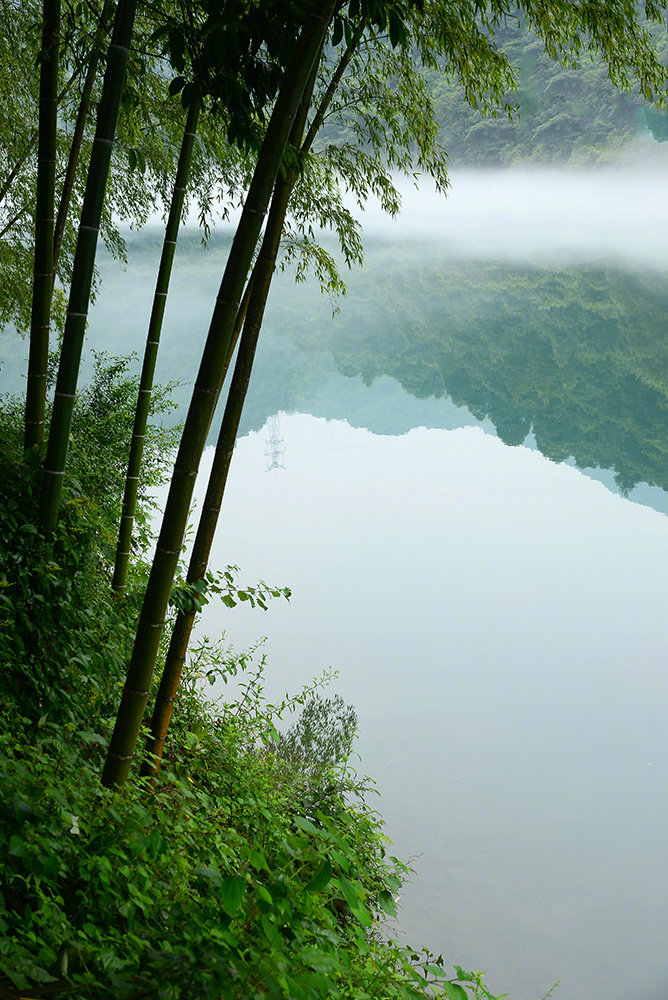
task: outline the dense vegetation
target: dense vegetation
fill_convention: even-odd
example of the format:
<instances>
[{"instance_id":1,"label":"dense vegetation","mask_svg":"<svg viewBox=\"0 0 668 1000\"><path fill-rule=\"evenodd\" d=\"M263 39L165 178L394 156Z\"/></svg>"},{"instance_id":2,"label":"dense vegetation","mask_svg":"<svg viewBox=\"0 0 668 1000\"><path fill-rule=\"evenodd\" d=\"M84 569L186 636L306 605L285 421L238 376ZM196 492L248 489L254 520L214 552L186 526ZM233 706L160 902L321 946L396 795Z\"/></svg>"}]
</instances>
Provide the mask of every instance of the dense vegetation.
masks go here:
<instances>
[{"instance_id":1,"label":"dense vegetation","mask_svg":"<svg viewBox=\"0 0 668 1000\"><path fill-rule=\"evenodd\" d=\"M348 765L356 718L337 698L323 698L316 685L281 706L266 705L262 695L262 662L205 641L194 653L181 691L169 750L155 787L146 778L117 793L100 785L99 773L120 690L146 568L138 559L125 600L113 598L108 576L122 483L114 468L127 433L129 383L121 365L100 366L96 393L81 398L75 422L73 465L56 542L47 546L33 528L35 497L25 468L16 462L17 407L5 402L1 418L0 651L5 667L0 714L2 828L0 834L0 994L4 997L187 997L403 998L428 996L427 983L435 980L437 995L464 1000L464 982L476 997L489 997L478 976L459 970L448 980L441 958L416 953L387 939L382 923L397 911L394 900L407 868L387 853L381 820L364 799L368 787ZM243 599L264 603L276 588L239 588L230 570L221 575L223 600L230 606ZM232 704L207 704L203 682L239 675L242 692ZM160 431L148 449L153 482L162 473L157 457L169 442ZM303 705L301 718L281 737L278 720ZM104 394L107 424L92 419ZM173 603L187 599L177 589Z\"/></svg>"},{"instance_id":2,"label":"dense vegetation","mask_svg":"<svg viewBox=\"0 0 668 1000\"><path fill-rule=\"evenodd\" d=\"M489 996L478 976L457 968L448 980L442 962L385 940L381 927L406 868L386 854L378 819L361 798L364 787L346 767L353 727L351 714L336 701L302 695L305 715L286 739L275 728L282 709L263 704L260 666L248 677L241 702L214 708L204 701L198 680L247 670L249 662L206 645L186 656L194 615L216 594L231 608L240 600L260 605L284 592L264 584L239 589L232 571L208 572L208 560L271 282L282 247L300 274L311 265L324 285L341 287L336 261L313 237L315 225L335 230L345 262L361 259L358 227L342 199L344 187L362 204L372 192L390 214L399 204L393 173L421 170L442 190L448 178L427 71L458 81L469 105L504 114L514 85L506 0L472 4L424 0L294 0L202 2L8 0L0 6L0 56L12 71L3 76L0 133L0 260L8 276L0 295L0 319L31 330L25 405L7 402L0 416L0 649L6 669L0 706L4 768L0 785L7 822L1 832L0 993L7 998L76 997L383 998ZM153 387L155 361L186 190L197 195L205 217L221 185L241 212L223 270L184 423L176 433L147 433L147 413L162 402ZM113 210L140 224L157 203L169 206L139 389L126 379L127 362L98 363L90 390L76 393L100 233L121 253ZM592 53L618 88L635 88L659 109L667 94L668 72L635 5L596 0L519 0L522 14L551 57L566 63ZM236 346L236 359L188 571L180 563L198 466ZM162 473L160 458L174 442L177 452L157 539L149 539L146 494ZM150 698L154 707L140 774L130 774ZM668 0L645 0L646 23L664 25ZM325 118L338 130L339 142L318 141ZM49 354L53 329L61 334L55 358Z\"/></svg>"}]
</instances>

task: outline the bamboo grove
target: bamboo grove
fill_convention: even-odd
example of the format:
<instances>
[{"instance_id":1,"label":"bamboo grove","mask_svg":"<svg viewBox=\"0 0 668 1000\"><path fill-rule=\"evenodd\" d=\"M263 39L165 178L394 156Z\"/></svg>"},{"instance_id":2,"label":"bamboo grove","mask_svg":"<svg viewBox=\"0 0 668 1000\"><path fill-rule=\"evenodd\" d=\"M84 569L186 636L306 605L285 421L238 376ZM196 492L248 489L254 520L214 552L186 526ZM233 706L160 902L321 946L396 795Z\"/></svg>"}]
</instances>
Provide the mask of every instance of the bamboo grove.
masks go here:
<instances>
[{"instance_id":1,"label":"bamboo grove","mask_svg":"<svg viewBox=\"0 0 668 1000\"><path fill-rule=\"evenodd\" d=\"M347 190L360 205L373 195L389 213L399 209L393 176L417 172L432 177L440 191L447 187L446 159L422 71L436 69L459 81L468 102L487 114L513 116L514 69L496 42L495 27L521 17L542 40L549 55L566 63L600 56L617 87L638 89L646 100L662 108L668 75L652 47L652 24L665 24L668 0L647 0L641 15L632 0L520 0L285 0L257 4L246 0L185 0L97 2L83 6L48 0L32 8L39 22L37 134L6 163L0 182L3 235L20 224L16 253L28 241L25 205L12 222L11 196L23 163L36 156L36 184L31 235L33 268L24 445L40 489L38 532L53 540L60 515L71 428L100 232L108 232L121 183L114 145L122 133L130 176L144 174L168 216L143 362L114 567L109 584L122 601L133 553L132 534L154 371L178 234L188 203L210 204L222 189L242 207L212 312L208 333L177 453L118 713L102 777L105 786L120 786L128 779L149 700L188 521L196 476L217 405L225 410L186 581L190 588L203 585L271 281L283 253L323 269L323 280L337 281L336 264L318 247L312 234L319 226L335 229L348 264L361 256L358 227L342 195ZM156 694L143 773L157 773L196 610L195 604L177 614ZM53 402L46 394L51 329L63 301L67 301ZM165 116L161 127L143 131L131 125L151 102ZM79 93L66 141L57 124L65 94ZM1 13L6 25L21 16L20 5L6 2ZM84 131L93 134L89 160L81 154ZM226 400L221 393L236 350L236 360ZM9 304L5 318L20 315L20 304Z\"/></svg>"}]
</instances>

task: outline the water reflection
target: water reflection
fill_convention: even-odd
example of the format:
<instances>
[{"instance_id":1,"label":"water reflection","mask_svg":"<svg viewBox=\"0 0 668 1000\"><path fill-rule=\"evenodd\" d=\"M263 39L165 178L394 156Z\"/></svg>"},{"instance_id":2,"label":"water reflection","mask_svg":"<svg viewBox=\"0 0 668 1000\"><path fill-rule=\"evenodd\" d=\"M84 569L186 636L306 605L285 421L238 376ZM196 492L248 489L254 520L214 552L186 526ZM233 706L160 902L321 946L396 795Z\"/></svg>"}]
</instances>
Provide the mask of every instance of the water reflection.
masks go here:
<instances>
[{"instance_id":1,"label":"water reflection","mask_svg":"<svg viewBox=\"0 0 668 1000\"><path fill-rule=\"evenodd\" d=\"M517 445L527 440L555 462L573 458L578 467L613 469L616 488L628 494L639 482L668 487L668 341L665 336L665 317L668 313L668 282L661 276L590 267L557 270L486 262L454 261L436 252L420 254L404 245L374 248L361 288L354 283L338 317L300 319L280 300L274 311L274 334L261 355L248 415L249 425L262 426L269 409L293 407L350 419L349 400L323 364L323 348L329 349L340 374L360 377L368 387L381 376L392 376L408 394L421 400L448 399L460 409L462 423L489 421L505 444ZM276 392L268 372L289 368L288 353L300 346L306 385ZM321 402L313 390L314 368L322 367ZM387 400L384 413L391 421L397 400ZM384 430L377 408L374 429ZM286 364L276 363L281 349L286 351ZM333 401L338 390L342 397L338 413ZM421 414L429 426L430 411Z\"/></svg>"},{"instance_id":2,"label":"water reflection","mask_svg":"<svg viewBox=\"0 0 668 1000\"><path fill-rule=\"evenodd\" d=\"M617 496L567 466L554 464L535 451L508 447L476 428L413 431L402 437L378 437L340 422L297 416L281 418L288 467L266 475L265 433L251 434L238 444L215 562L237 561L247 574L291 585L292 604L272 607L263 617L211 609L202 626L212 633L224 628L239 647L267 633L270 693L278 695L332 664L342 672L337 688L359 711L363 768L377 777L396 852L416 856L417 879L405 895L402 926L409 939L442 948L456 961L482 966L516 1000L538 998L560 977L562 1000L623 1000L627 995L663 998L668 970L663 939L668 907L663 887L668 876L665 724L668 690L664 667L667 635L663 598L668 584L668 522L662 515Z\"/></svg>"},{"instance_id":3,"label":"water reflection","mask_svg":"<svg viewBox=\"0 0 668 1000\"><path fill-rule=\"evenodd\" d=\"M665 505L668 429L668 284L664 275L587 262L576 267L538 253L526 230L535 219L534 202L526 201L519 241L512 209L492 230L507 259L478 260L495 200L506 205L506 193L486 180L485 214L460 213L460 238L471 237L466 254L442 245L419 217L421 241L370 239L366 271L352 275L337 318L316 290L278 282L264 328L241 440L235 458L213 564L238 563L249 582L262 578L294 589L290 606L272 606L266 616L210 608L201 627L215 636L224 628L239 648L267 633L270 694L294 689L331 664L342 672L338 688L359 710L363 767L377 777L396 853L415 859L418 876L404 897L402 932L464 964L486 968L492 987L509 990L513 1000L537 1000L559 978L561 1000L664 1000L668 973L665 951L668 805L665 788L668 771L665 592L668 581L668 520L579 474L566 459L634 497ZM204 254L194 238L180 247L158 378L193 377L227 245L223 237ZM122 295L109 270L91 324L91 341L120 354L143 343L159 239L135 243ZM618 254L632 238L650 259L665 236L665 182L644 201L645 238L638 239L636 206L626 205L623 240L617 218L610 220ZM560 240L573 232L573 219L554 202L546 230L554 234L556 214L563 217ZM260 431L278 409L322 416L282 416L281 427ZM524 260L507 250L513 239Z\"/></svg>"}]
</instances>

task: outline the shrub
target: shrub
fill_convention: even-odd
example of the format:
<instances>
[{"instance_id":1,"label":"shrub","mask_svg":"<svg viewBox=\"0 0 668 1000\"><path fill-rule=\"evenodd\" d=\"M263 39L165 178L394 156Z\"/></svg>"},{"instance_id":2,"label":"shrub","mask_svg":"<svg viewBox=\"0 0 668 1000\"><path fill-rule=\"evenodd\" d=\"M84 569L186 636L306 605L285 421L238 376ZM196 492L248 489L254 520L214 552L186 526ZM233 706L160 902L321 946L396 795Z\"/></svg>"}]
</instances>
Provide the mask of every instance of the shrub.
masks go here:
<instances>
[{"instance_id":1,"label":"shrub","mask_svg":"<svg viewBox=\"0 0 668 1000\"><path fill-rule=\"evenodd\" d=\"M70 480L56 537L48 544L35 532L34 472L15 460L17 435L10 404L0 417L6 426L0 446L0 648L6 675L0 696L0 804L5 820L0 828L0 994L5 997L115 998L170 1000L251 1000L257 998L358 1000L429 997L467 998L463 983L478 997L490 997L477 975L456 969L456 979L447 979L441 958L412 952L385 937L383 920L396 912L394 898L407 867L387 855L381 817L366 804L367 785L347 767L356 721L354 710L337 698L322 698L318 684L274 707L264 700L261 663L206 641L196 650L179 696L167 751L156 785L137 777L118 792L103 788L99 777L132 639L144 572L139 561L125 599L111 597L107 548L114 510L102 472L114 464L101 462L94 475ZM244 675L241 695L234 704L208 704L202 690L202 677ZM266 597L283 592L263 584L240 592L229 569L216 587L228 605L244 598L262 606ZM277 731L281 714L302 705L304 713L282 738Z\"/></svg>"}]
</instances>

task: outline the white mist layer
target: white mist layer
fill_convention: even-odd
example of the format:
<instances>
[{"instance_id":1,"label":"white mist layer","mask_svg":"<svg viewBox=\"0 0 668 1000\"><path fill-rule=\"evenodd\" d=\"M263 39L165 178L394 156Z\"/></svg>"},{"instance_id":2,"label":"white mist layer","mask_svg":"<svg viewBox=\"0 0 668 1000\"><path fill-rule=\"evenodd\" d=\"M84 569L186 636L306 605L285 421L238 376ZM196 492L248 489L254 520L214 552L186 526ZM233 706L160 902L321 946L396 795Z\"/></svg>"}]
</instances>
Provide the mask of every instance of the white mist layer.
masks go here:
<instances>
[{"instance_id":1,"label":"white mist layer","mask_svg":"<svg viewBox=\"0 0 668 1000\"><path fill-rule=\"evenodd\" d=\"M344 200L369 237L438 243L455 257L473 257L552 265L599 262L657 270L668 269L668 143L639 146L645 164L638 161L626 166L575 169L527 167L451 171L448 194L437 194L429 178L423 178L416 187L412 180L402 177L394 180L403 200L400 214L392 220L372 199L362 211L349 193ZM233 231L240 214L236 209L225 223L213 224L220 232ZM190 210L188 225L197 226L197 212Z\"/></svg>"},{"instance_id":2,"label":"white mist layer","mask_svg":"<svg viewBox=\"0 0 668 1000\"><path fill-rule=\"evenodd\" d=\"M447 196L438 195L426 181L418 189L403 179L397 184L402 195L401 215L392 220L371 204L362 216L364 232L370 236L439 242L455 256L474 256L526 262L555 263L605 261L662 270L668 266L668 170L654 166L650 169L603 169L584 171L541 169L453 172Z\"/></svg>"}]
</instances>

